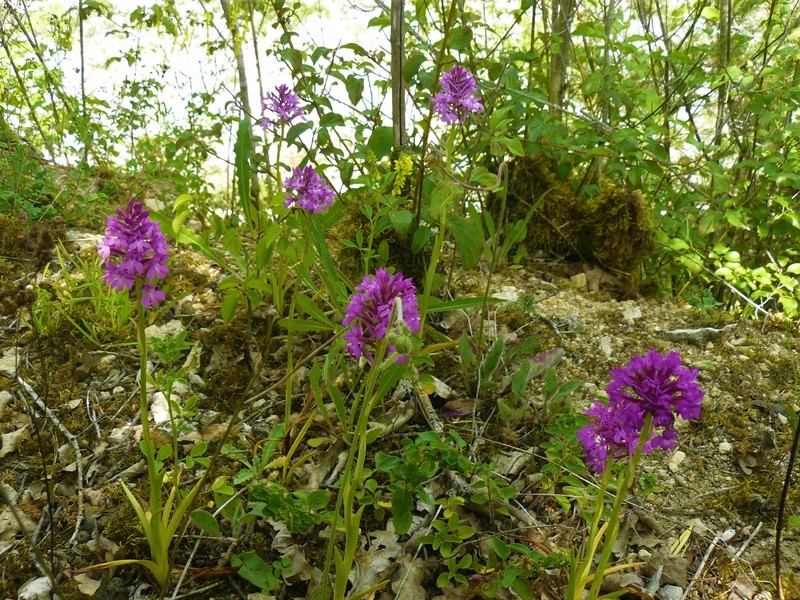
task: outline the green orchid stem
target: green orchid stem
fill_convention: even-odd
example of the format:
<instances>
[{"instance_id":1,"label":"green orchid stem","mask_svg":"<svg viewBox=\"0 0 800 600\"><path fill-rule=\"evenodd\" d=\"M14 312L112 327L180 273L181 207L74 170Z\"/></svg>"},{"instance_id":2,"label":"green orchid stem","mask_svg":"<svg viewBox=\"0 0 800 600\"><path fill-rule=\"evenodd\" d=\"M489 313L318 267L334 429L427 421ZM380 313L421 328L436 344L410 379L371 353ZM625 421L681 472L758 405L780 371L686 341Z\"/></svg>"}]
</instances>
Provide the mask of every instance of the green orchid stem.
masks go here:
<instances>
[{"instance_id":1,"label":"green orchid stem","mask_svg":"<svg viewBox=\"0 0 800 600\"><path fill-rule=\"evenodd\" d=\"M439 230L437 234L428 267L426 273L422 300L419 306L420 316L420 332L424 329L426 315L436 270L440 259L445 235L447 214L446 214L447 208L443 202L440 209L439 222Z\"/></svg>"},{"instance_id":2,"label":"green orchid stem","mask_svg":"<svg viewBox=\"0 0 800 600\"><path fill-rule=\"evenodd\" d=\"M611 469L609 463L603 473L597 495L596 504L596 508L592 520L586 546L586 555L583 559L577 572L577 578L576 582L577 596L570 596L580 600L590 571L593 557L601 539L599 539L606 530L607 525L601 528L600 524L604 512L605 496L610 481Z\"/></svg>"},{"instance_id":3,"label":"green orchid stem","mask_svg":"<svg viewBox=\"0 0 800 600\"><path fill-rule=\"evenodd\" d=\"M275 165L277 173L278 193L282 189L283 181L282 183L281 169L281 165L280 161L283 139L284 141L285 126L285 122L281 119L281 130L280 135L278 139L278 145L276 153L276 165Z\"/></svg>"},{"instance_id":4,"label":"green orchid stem","mask_svg":"<svg viewBox=\"0 0 800 600\"><path fill-rule=\"evenodd\" d=\"M370 415L379 399L375 392L379 376L397 355L393 354L384 360L388 345L387 337L384 337L376 351L375 362L371 367L365 385L363 396L365 403L359 414L358 422L353 433L346 464L341 474L342 486L340 495L345 539L344 553L335 557L334 600L343 600L360 538L359 533L360 522L364 507L354 511L357 489L361 485L367 452L367 429ZM331 544L335 539L336 521L332 527ZM394 311L390 318L390 323L394 322ZM335 514L339 515L338 505Z\"/></svg>"},{"instance_id":5,"label":"green orchid stem","mask_svg":"<svg viewBox=\"0 0 800 600\"><path fill-rule=\"evenodd\" d=\"M157 527L147 527L148 516L150 525L156 520L162 520L164 509L161 502L162 474L157 467L155 457L155 449L149 423L149 407L147 393L147 357L148 357L146 332L145 309L142 304L138 302L137 320L138 340L140 355L140 418L142 425L142 440L140 447L145 456L150 486L150 499L149 514L141 508L132 493L124 486L126 494L133 505L147 534L153 565L145 565L150 569L160 586L163 595L167 585L170 571L168 554L169 540L163 538L161 529Z\"/></svg>"},{"instance_id":6,"label":"green orchid stem","mask_svg":"<svg viewBox=\"0 0 800 600\"><path fill-rule=\"evenodd\" d=\"M452 199L444 196L439 208L439 225L437 233L425 277L422 300L419 307L420 313L420 332L424 327L429 301L432 292L434 276L441 257L441 252L446 234L447 216L449 205ZM446 144L447 153L446 158L448 165L452 156L454 136L452 128L447 137Z\"/></svg>"},{"instance_id":7,"label":"green orchid stem","mask_svg":"<svg viewBox=\"0 0 800 600\"><path fill-rule=\"evenodd\" d=\"M148 354L146 332L145 309L139 301L138 304L137 322L138 328L138 343L140 354L140 408L140 419L142 426L142 441L140 447L145 456L150 484L150 499L151 511L160 505L162 479L156 467L155 458L155 447L152 438L149 421L149 407L147 393L147 362Z\"/></svg>"},{"instance_id":8,"label":"green orchid stem","mask_svg":"<svg viewBox=\"0 0 800 600\"><path fill-rule=\"evenodd\" d=\"M312 226L311 215L303 215L305 227L303 235L304 245L299 259L297 272L293 287L287 318L288 327L286 340L287 358L287 377L285 391L285 401L284 422L287 432L290 431L290 427L294 370L292 348L292 342L293 338L291 325L295 315L296 303L301 281L307 272L311 261L309 251L312 238ZM290 466L287 461L283 467L282 481L286 482L287 474Z\"/></svg>"},{"instance_id":9,"label":"green orchid stem","mask_svg":"<svg viewBox=\"0 0 800 600\"><path fill-rule=\"evenodd\" d=\"M601 585L620 527L620 513L624 501L635 480L637 468L641 458L645 443L649 440L652 421L652 414L648 414L638 440L634 453L631 457L627 467L619 476L617 491L608 522L608 528L605 532L603 542L603 549L593 577L592 584L587 600L598 600ZM602 512L603 497L598 497L598 511ZM610 460L606 467L606 471L610 470ZM587 560L591 561L592 556L588 555Z\"/></svg>"},{"instance_id":10,"label":"green orchid stem","mask_svg":"<svg viewBox=\"0 0 800 600\"><path fill-rule=\"evenodd\" d=\"M414 204L415 223L418 225L420 221L423 191L425 159L429 141L429 134L434 112L433 103L431 102L421 145L421 152L417 180L417 186ZM458 6L458 0L451 0L448 17L445 23L441 44L435 66L434 81L434 85L431 91L431 99L436 93L443 62L447 51L447 47L448 37L453 24Z\"/></svg>"},{"instance_id":11,"label":"green orchid stem","mask_svg":"<svg viewBox=\"0 0 800 600\"><path fill-rule=\"evenodd\" d=\"M163 476L164 470L157 464L155 447L152 438L149 421L149 410L147 394L147 341L145 331L145 308L139 303L137 317L137 329L140 354L140 417L142 424L142 439L140 447L146 459L150 489L150 498L149 507L144 507L123 482L122 487L134 510L146 536L152 560L129 559L106 562L95 566L99 568L132 564L139 564L150 571L160 587L160 598L166 592L172 563L169 553L171 542L184 518L196 499L206 479L208 468L186 496L179 498L180 471L177 462L174 467L171 489L165 502L162 502ZM173 456L177 456L177 450L173 447ZM175 431L173 422L173 435Z\"/></svg>"}]
</instances>

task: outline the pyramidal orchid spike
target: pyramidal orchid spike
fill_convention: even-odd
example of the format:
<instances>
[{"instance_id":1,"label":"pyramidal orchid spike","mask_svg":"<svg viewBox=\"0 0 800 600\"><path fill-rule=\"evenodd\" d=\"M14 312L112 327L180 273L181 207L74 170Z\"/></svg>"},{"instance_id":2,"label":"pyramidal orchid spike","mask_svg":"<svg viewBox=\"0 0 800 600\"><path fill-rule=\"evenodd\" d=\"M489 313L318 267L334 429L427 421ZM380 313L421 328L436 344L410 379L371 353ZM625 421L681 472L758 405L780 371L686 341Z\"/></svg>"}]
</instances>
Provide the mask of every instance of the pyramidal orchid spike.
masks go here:
<instances>
[{"instance_id":1,"label":"pyramidal orchid spike","mask_svg":"<svg viewBox=\"0 0 800 600\"><path fill-rule=\"evenodd\" d=\"M130 200L124 210L118 209L115 216L109 216L105 235L98 244L98 252L104 272L102 281L117 291L138 289L140 302L146 308L152 308L165 299L165 295L158 287L157 282L165 276L169 270L166 265L169 247L158 223L149 218L149 210L145 209L142 203Z\"/></svg>"}]
</instances>

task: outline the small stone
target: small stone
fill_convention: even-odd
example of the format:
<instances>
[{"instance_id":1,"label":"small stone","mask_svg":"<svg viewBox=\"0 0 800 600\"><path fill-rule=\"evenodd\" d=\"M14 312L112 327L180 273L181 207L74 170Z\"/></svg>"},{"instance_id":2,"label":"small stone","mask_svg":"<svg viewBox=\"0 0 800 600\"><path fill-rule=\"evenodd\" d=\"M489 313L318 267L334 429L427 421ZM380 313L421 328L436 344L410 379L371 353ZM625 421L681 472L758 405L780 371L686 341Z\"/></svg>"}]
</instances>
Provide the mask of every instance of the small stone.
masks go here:
<instances>
[{"instance_id":1,"label":"small stone","mask_svg":"<svg viewBox=\"0 0 800 600\"><path fill-rule=\"evenodd\" d=\"M173 396L186 397L189 393L189 389L185 382L180 380L172 381L172 386L171 393Z\"/></svg>"},{"instance_id":2,"label":"small stone","mask_svg":"<svg viewBox=\"0 0 800 600\"><path fill-rule=\"evenodd\" d=\"M564 324L568 333L574 333L580 331L584 326L584 322L578 315L574 314L569 314L565 319Z\"/></svg>"},{"instance_id":3,"label":"small stone","mask_svg":"<svg viewBox=\"0 0 800 600\"><path fill-rule=\"evenodd\" d=\"M112 429L107 438L108 442L113 445L120 445L125 443L128 441L130 434L131 428L128 424L127 426L120 427Z\"/></svg>"},{"instance_id":4,"label":"small stone","mask_svg":"<svg viewBox=\"0 0 800 600\"><path fill-rule=\"evenodd\" d=\"M516 301L524 295L524 291L517 288L513 286L507 285L501 286L501 290L492 294L495 297L506 300L512 302Z\"/></svg>"},{"instance_id":5,"label":"small stone","mask_svg":"<svg viewBox=\"0 0 800 600\"><path fill-rule=\"evenodd\" d=\"M686 456L685 452L680 450L676 450L672 455L669 461L668 466L671 472L676 473L678 470L681 463L685 460Z\"/></svg>"},{"instance_id":6,"label":"small stone","mask_svg":"<svg viewBox=\"0 0 800 600\"><path fill-rule=\"evenodd\" d=\"M117 360L117 356L113 354L108 354L101 357L97 366L97 371L103 373L108 372Z\"/></svg>"},{"instance_id":7,"label":"small stone","mask_svg":"<svg viewBox=\"0 0 800 600\"><path fill-rule=\"evenodd\" d=\"M5 350L0 358L0 371L5 373L12 378L16 376L16 369L19 362L18 349L16 347Z\"/></svg>"},{"instance_id":8,"label":"small stone","mask_svg":"<svg viewBox=\"0 0 800 600\"><path fill-rule=\"evenodd\" d=\"M125 388L121 386L115 386L112 390L112 395L115 396L121 396L125 394Z\"/></svg>"},{"instance_id":9,"label":"small stone","mask_svg":"<svg viewBox=\"0 0 800 600\"><path fill-rule=\"evenodd\" d=\"M49 578L45 577L38 577L24 583L17 591L17 598L20 600L49 600L52 590L52 584Z\"/></svg>"},{"instance_id":10,"label":"small stone","mask_svg":"<svg viewBox=\"0 0 800 600\"><path fill-rule=\"evenodd\" d=\"M170 414L168 402L166 397L162 392L158 391L153 394L151 405L151 411L153 422L157 425L170 421Z\"/></svg>"},{"instance_id":11,"label":"small stone","mask_svg":"<svg viewBox=\"0 0 800 600\"><path fill-rule=\"evenodd\" d=\"M599 342L599 348L601 352L607 358L611 358L612 352L612 341L610 336L601 336Z\"/></svg>"},{"instance_id":12,"label":"small stone","mask_svg":"<svg viewBox=\"0 0 800 600\"><path fill-rule=\"evenodd\" d=\"M623 320L630 326L634 325L636 320L641 318L643 315L642 311L640 307L635 305L632 306L628 305L623 308L622 313Z\"/></svg>"},{"instance_id":13,"label":"small stone","mask_svg":"<svg viewBox=\"0 0 800 600\"><path fill-rule=\"evenodd\" d=\"M585 273L579 273L569 278L571 283L571 284L579 290L582 291L588 291L588 281Z\"/></svg>"},{"instance_id":14,"label":"small stone","mask_svg":"<svg viewBox=\"0 0 800 600\"><path fill-rule=\"evenodd\" d=\"M729 442L725 441L720 443L718 449L720 454L727 454L731 452L733 447L733 445Z\"/></svg>"},{"instance_id":15,"label":"small stone","mask_svg":"<svg viewBox=\"0 0 800 600\"><path fill-rule=\"evenodd\" d=\"M683 589L677 586L671 585L663 585L659 590L656 596L657 600L681 600L683 596Z\"/></svg>"},{"instance_id":16,"label":"small stone","mask_svg":"<svg viewBox=\"0 0 800 600\"><path fill-rule=\"evenodd\" d=\"M153 325L146 328L146 332L147 336L159 339L164 339L167 337L175 337L186 329L185 328L180 320L174 319L161 326Z\"/></svg>"},{"instance_id":17,"label":"small stone","mask_svg":"<svg viewBox=\"0 0 800 600\"><path fill-rule=\"evenodd\" d=\"M309 369L305 367L301 366L296 369L292 379L292 389L293 393L297 395L303 393L304 385L308 379Z\"/></svg>"}]
</instances>

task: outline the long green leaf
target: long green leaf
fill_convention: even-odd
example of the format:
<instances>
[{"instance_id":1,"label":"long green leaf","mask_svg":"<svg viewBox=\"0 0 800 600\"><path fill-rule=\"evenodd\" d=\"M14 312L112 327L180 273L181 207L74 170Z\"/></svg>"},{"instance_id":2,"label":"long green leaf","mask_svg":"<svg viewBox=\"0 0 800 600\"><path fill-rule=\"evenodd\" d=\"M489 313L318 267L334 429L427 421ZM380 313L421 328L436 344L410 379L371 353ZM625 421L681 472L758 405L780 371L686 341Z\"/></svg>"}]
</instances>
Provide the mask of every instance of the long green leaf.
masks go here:
<instances>
[{"instance_id":1,"label":"long green leaf","mask_svg":"<svg viewBox=\"0 0 800 600\"><path fill-rule=\"evenodd\" d=\"M253 209L250 198L250 182L251 178L250 169L250 159L252 152L252 136L251 125L249 117L245 117L240 120L236 141L234 147L238 199L244 215L251 226L255 224Z\"/></svg>"},{"instance_id":2,"label":"long green leaf","mask_svg":"<svg viewBox=\"0 0 800 600\"><path fill-rule=\"evenodd\" d=\"M289 331L296 332L328 331L333 328L333 323L330 324L308 319L296 319L282 318L277 323Z\"/></svg>"},{"instance_id":3,"label":"long green leaf","mask_svg":"<svg viewBox=\"0 0 800 600\"><path fill-rule=\"evenodd\" d=\"M430 299L427 313L434 313L469 309L482 306L484 302L484 297L464 297L446 301L442 301L435 298ZM507 301L503 299L490 297L486 299L486 305L492 305L501 304Z\"/></svg>"}]
</instances>

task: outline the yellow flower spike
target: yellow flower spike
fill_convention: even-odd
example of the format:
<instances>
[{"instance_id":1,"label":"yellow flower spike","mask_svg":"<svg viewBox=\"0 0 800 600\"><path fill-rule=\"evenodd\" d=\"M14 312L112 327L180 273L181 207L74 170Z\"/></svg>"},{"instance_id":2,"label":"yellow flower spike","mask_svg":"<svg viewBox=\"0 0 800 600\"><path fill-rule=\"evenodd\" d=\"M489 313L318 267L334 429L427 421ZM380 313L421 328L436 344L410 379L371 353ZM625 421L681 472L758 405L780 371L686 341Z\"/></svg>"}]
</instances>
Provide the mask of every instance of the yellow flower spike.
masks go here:
<instances>
[{"instance_id":1,"label":"yellow flower spike","mask_svg":"<svg viewBox=\"0 0 800 600\"><path fill-rule=\"evenodd\" d=\"M396 175L391 194L397 196L401 195L404 186L407 178L412 172L413 168L413 164L410 156L402 152L395 161L395 171Z\"/></svg>"}]
</instances>

